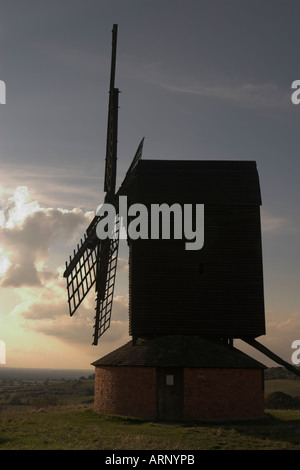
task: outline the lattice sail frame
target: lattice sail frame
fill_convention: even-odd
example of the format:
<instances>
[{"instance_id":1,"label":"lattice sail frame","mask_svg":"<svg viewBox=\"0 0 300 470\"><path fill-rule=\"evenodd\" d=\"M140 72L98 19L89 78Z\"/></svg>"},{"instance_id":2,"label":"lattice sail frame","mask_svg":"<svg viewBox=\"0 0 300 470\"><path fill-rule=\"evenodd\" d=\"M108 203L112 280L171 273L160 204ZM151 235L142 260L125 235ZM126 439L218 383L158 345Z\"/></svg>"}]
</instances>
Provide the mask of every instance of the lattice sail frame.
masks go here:
<instances>
[{"instance_id":1,"label":"lattice sail frame","mask_svg":"<svg viewBox=\"0 0 300 470\"><path fill-rule=\"evenodd\" d=\"M64 275L67 280L67 285L69 310L71 317L78 308L91 288L95 284L96 298L96 309L94 331L94 345L98 344L98 339L107 329L110 325L114 288L117 266L119 239L119 216L117 215L114 231L114 237L110 239L101 241L97 236L96 229L99 217L95 216L86 231L84 239L74 252L73 256L66 264ZM114 24L112 34L112 50L110 84L106 151L104 184L105 202L114 204L117 210L118 205L117 201L119 194L125 194L127 186L132 179L135 167L142 154L144 138L141 142L117 194L115 195L117 151L118 116L118 101L119 89L114 87L116 62L117 31L118 27Z\"/></svg>"},{"instance_id":2,"label":"lattice sail frame","mask_svg":"<svg viewBox=\"0 0 300 470\"><path fill-rule=\"evenodd\" d=\"M105 277L105 285L104 290L100 285L98 290L96 281L96 291L97 293L96 300L94 332L94 339L93 344L98 345L98 340L102 335L110 326L111 316L113 301L115 282L117 271L117 267L119 243L119 217L116 218L114 237L109 240L109 249L107 265L102 267L105 269L106 276ZM101 255L97 258L101 263ZM96 272L99 272L100 265Z\"/></svg>"},{"instance_id":3,"label":"lattice sail frame","mask_svg":"<svg viewBox=\"0 0 300 470\"><path fill-rule=\"evenodd\" d=\"M81 241L81 246L77 245L77 253L74 249L74 256L66 267L65 276L67 280L68 301L70 316L74 314L94 284L96 285L96 309L94 329L94 339L93 344L97 345L100 337L110 326L115 281L117 268L119 241L119 217L117 217L115 223L113 238L99 242L91 246L91 239L93 239L93 234L85 238L84 242ZM108 253L106 259L103 259L103 251L108 243ZM103 284L98 283L100 272L104 273Z\"/></svg>"},{"instance_id":4,"label":"lattice sail frame","mask_svg":"<svg viewBox=\"0 0 300 470\"><path fill-rule=\"evenodd\" d=\"M106 241L100 241L97 236L96 229L99 217L95 216L86 231L84 238L74 251L73 258L70 255L69 264L67 261L64 276L67 280L68 301L70 316L74 314L94 284L96 284L96 308L93 345L97 345L99 337L109 328L113 302L114 287L116 275L119 244L119 236L120 224L118 212L118 203L115 205L117 216L115 222L113 237L109 241L109 251L107 259L101 264L101 252ZM120 194L126 194L126 188L133 176L135 167L142 156L144 137L138 147L132 162L128 170L121 186L115 198L115 202ZM98 281L101 276L101 282Z\"/></svg>"},{"instance_id":5,"label":"lattice sail frame","mask_svg":"<svg viewBox=\"0 0 300 470\"><path fill-rule=\"evenodd\" d=\"M77 245L77 253L74 249L74 261L73 264L70 256L70 264L66 266L65 276L67 279L67 284L68 300L70 316L72 316L84 299L96 280L97 252L99 244L89 250L87 244L87 239L85 236L85 243L81 242L81 246Z\"/></svg>"}]
</instances>

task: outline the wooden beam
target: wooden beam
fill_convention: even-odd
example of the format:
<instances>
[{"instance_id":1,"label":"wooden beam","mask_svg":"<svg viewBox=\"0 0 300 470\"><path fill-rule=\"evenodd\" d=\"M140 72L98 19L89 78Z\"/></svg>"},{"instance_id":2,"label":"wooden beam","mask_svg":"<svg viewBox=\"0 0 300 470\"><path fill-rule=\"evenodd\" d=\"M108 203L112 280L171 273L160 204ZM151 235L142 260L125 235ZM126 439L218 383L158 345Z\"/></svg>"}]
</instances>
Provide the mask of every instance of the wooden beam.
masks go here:
<instances>
[{"instance_id":1,"label":"wooden beam","mask_svg":"<svg viewBox=\"0 0 300 470\"><path fill-rule=\"evenodd\" d=\"M244 342L248 344L264 354L275 362L283 366L288 370L300 377L300 369L298 369L278 356L253 338L241 338Z\"/></svg>"}]
</instances>

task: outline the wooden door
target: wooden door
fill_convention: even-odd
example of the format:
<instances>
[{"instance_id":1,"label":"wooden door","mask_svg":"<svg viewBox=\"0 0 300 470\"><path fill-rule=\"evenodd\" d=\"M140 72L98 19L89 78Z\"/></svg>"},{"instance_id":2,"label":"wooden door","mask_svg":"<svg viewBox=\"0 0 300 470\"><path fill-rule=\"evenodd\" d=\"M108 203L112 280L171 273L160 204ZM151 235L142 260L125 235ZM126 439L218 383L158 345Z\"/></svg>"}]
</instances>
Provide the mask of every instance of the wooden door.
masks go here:
<instances>
[{"instance_id":1,"label":"wooden door","mask_svg":"<svg viewBox=\"0 0 300 470\"><path fill-rule=\"evenodd\" d=\"M182 419L183 397L183 369L180 367L157 367L157 411L158 419L162 421L179 421Z\"/></svg>"}]
</instances>

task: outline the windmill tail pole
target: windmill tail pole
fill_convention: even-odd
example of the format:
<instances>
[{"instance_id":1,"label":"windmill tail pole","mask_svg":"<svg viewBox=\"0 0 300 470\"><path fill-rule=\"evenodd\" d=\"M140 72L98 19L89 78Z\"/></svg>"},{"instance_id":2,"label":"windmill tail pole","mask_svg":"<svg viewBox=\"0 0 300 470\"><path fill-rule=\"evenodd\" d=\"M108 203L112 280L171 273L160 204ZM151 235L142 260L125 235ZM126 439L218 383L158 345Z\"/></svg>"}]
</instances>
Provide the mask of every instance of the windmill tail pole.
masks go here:
<instances>
[{"instance_id":1,"label":"windmill tail pole","mask_svg":"<svg viewBox=\"0 0 300 470\"><path fill-rule=\"evenodd\" d=\"M251 338L244 338L244 337L240 339L259 351L274 361L283 366L288 370L300 377L300 370L295 367L289 363L285 361L256 340Z\"/></svg>"}]
</instances>

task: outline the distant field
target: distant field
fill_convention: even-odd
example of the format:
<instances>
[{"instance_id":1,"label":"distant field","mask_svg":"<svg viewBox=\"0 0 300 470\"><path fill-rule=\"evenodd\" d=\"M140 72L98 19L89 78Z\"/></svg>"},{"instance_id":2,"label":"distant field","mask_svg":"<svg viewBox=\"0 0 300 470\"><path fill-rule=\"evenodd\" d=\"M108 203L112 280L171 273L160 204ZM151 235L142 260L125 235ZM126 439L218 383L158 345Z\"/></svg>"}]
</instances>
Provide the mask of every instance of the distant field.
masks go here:
<instances>
[{"instance_id":1,"label":"distant field","mask_svg":"<svg viewBox=\"0 0 300 470\"><path fill-rule=\"evenodd\" d=\"M62 369L20 368L15 368L4 366L0 366L0 381L9 379L18 380L55 380L59 379L68 380L66 379L72 380L77 379L81 377L87 377L94 373L94 369L89 370L73 369Z\"/></svg>"},{"instance_id":2,"label":"distant field","mask_svg":"<svg viewBox=\"0 0 300 470\"><path fill-rule=\"evenodd\" d=\"M11 379L1 380L0 389L0 410L12 409L16 410L17 408L31 410L46 409L78 405L80 404L84 405L93 403L94 391L94 378L81 378L74 380L64 379L48 380L50 379L41 380L17 379L19 380Z\"/></svg>"},{"instance_id":3,"label":"distant field","mask_svg":"<svg viewBox=\"0 0 300 470\"><path fill-rule=\"evenodd\" d=\"M59 373L48 374L44 373L40 375L36 373L32 374L27 373L19 374L14 373L12 377L8 376L6 378L0 377L0 410L9 407L18 407L39 409L43 408L67 406L69 405L90 404L93 402L94 390L94 381L93 374L80 377L77 372L77 379L71 378L59 378ZM273 379L269 380L265 380L265 396L271 393L280 391L285 393L294 397L300 397L300 380L290 379Z\"/></svg>"},{"instance_id":4,"label":"distant field","mask_svg":"<svg viewBox=\"0 0 300 470\"><path fill-rule=\"evenodd\" d=\"M276 392L280 391L292 396L299 396L300 398L300 380L277 379L271 379L273 380L266 380L265 383L265 394Z\"/></svg>"}]
</instances>

